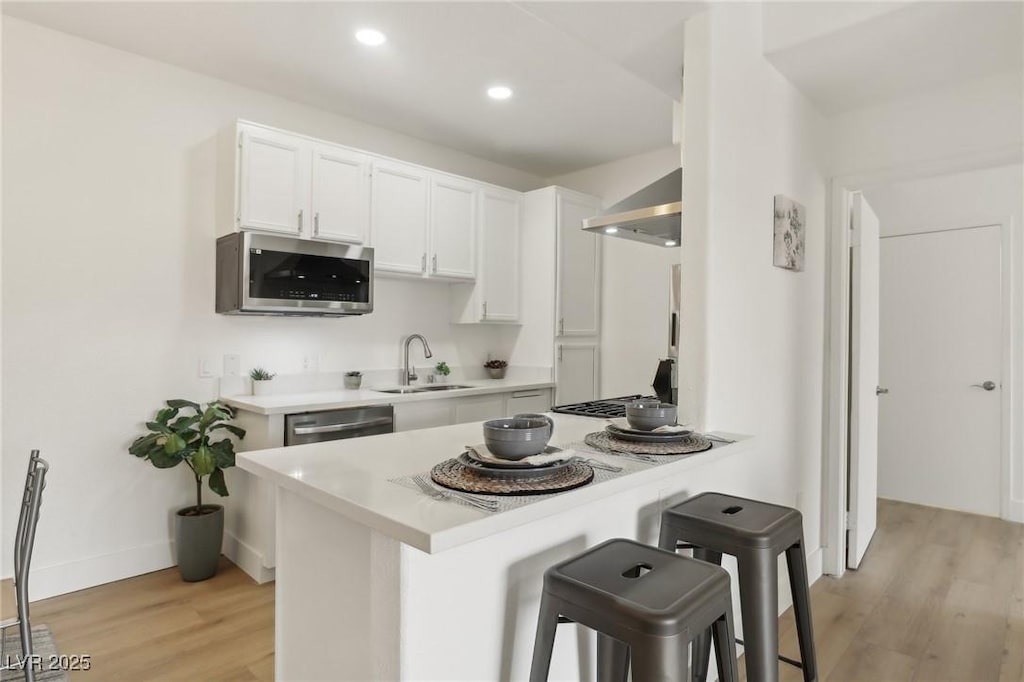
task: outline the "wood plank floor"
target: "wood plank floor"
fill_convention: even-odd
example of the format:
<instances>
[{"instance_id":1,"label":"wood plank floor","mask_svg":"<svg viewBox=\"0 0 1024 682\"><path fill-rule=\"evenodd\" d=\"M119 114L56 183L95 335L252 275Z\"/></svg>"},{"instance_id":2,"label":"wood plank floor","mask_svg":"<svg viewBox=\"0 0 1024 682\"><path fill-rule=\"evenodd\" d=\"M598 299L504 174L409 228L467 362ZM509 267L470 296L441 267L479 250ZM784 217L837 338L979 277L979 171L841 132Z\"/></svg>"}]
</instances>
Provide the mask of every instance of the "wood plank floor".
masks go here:
<instances>
[{"instance_id":1,"label":"wood plank floor","mask_svg":"<svg viewBox=\"0 0 1024 682\"><path fill-rule=\"evenodd\" d=\"M821 682L1024 682L1024 525L971 515L889 501L879 501L879 527L862 568L838 580L823 576L811 590ZM273 680L273 584L258 586L225 559L217 577L201 583L183 583L174 568L34 603L33 621L50 625L62 654L91 653L94 670L72 675L71 680L190 681ZM782 653L799 658L791 612L779 620ZM801 681L800 672L783 664L780 671L783 682ZM9 593L4 591L3 613L11 612Z\"/></svg>"}]
</instances>

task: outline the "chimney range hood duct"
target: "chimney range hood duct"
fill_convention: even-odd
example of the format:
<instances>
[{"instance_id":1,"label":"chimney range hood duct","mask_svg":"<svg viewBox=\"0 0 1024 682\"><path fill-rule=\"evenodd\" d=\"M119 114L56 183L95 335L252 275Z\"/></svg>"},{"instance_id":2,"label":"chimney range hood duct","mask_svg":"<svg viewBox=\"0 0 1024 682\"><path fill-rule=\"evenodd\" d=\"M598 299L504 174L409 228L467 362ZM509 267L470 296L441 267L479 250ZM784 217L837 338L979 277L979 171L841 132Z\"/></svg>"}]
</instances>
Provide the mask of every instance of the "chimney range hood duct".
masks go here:
<instances>
[{"instance_id":1,"label":"chimney range hood duct","mask_svg":"<svg viewBox=\"0 0 1024 682\"><path fill-rule=\"evenodd\" d=\"M583 230L595 233L638 241L664 247L675 247L680 244L682 207L681 196L682 168L667 175L607 209L601 215L583 220Z\"/></svg>"}]
</instances>

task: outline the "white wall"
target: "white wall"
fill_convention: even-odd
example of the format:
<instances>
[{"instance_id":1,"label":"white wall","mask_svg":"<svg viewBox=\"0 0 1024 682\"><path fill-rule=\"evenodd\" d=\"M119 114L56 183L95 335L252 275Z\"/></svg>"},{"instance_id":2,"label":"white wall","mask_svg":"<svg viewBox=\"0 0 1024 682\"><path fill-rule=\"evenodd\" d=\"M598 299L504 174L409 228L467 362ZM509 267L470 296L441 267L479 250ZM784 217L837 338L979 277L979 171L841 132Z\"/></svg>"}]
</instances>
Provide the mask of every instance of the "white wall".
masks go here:
<instances>
[{"instance_id":1,"label":"white wall","mask_svg":"<svg viewBox=\"0 0 1024 682\"><path fill-rule=\"evenodd\" d=\"M680 262L678 248L662 248L617 238L604 237L602 285L600 397L652 393L651 385L659 359L667 356L670 266ZM680 163L680 148L670 145L660 149L549 179L550 184L558 185L600 197L606 208L678 168Z\"/></svg>"},{"instance_id":2,"label":"white wall","mask_svg":"<svg viewBox=\"0 0 1024 682\"><path fill-rule=\"evenodd\" d=\"M398 367L401 336L416 331L427 335L437 357L455 365L478 364L490 352L507 356L515 342L515 328L448 325L448 288L379 279L374 314L354 319L235 318L213 314L217 133L243 117L519 189L541 186L541 179L427 143L9 18L3 24L4 225L3 254L3 418L4 575L9 575L18 493L29 448L40 447L52 465L33 567L33 593L37 596L75 589L171 565L169 541L173 509L189 503L191 491L187 470L160 471L128 455L126 448L165 397L214 398L215 380L197 378L198 358L240 353L244 369L260 363L277 372L299 372L304 353L319 358L320 370Z\"/></svg>"},{"instance_id":3,"label":"white wall","mask_svg":"<svg viewBox=\"0 0 1024 682\"><path fill-rule=\"evenodd\" d=\"M868 187L864 191L865 196L879 218L883 237L961 226L978 225L1009 219L1012 234L1011 275L1011 365L1009 369L1012 387L1010 450L1010 516L1016 520L1024 521L1024 418L1020 393L1024 385L1024 345L1020 341L1024 332L1024 308L1020 303L1024 298L1024 176L1024 166L1015 164L960 173ZM879 494L903 500L901 491L908 488L902 480L879 480ZM894 470L883 461L886 450L880 447L880 473ZM880 276L898 276L883 270Z\"/></svg>"},{"instance_id":4,"label":"white wall","mask_svg":"<svg viewBox=\"0 0 1024 682\"><path fill-rule=\"evenodd\" d=\"M832 176L881 170L929 161L989 154L1024 144L1024 84L1021 73L1017 71L986 76L873 107L868 107L835 116L829 120L833 145L829 170Z\"/></svg>"},{"instance_id":5,"label":"white wall","mask_svg":"<svg viewBox=\"0 0 1024 682\"><path fill-rule=\"evenodd\" d=\"M683 377L686 412L707 427L756 435L758 444L741 475L729 484L733 490L802 509L812 575L821 569L816 550L820 546L825 249L824 121L803 96L763 58L761 6L752 3L714 4L707 13L687 23L684 92L687 102L684 140L683 325L682 368L707 367L703 376ZM773 195L785 194L806 206L806 270L799 273L772 267Z\"/></svg>"}]
</instances>

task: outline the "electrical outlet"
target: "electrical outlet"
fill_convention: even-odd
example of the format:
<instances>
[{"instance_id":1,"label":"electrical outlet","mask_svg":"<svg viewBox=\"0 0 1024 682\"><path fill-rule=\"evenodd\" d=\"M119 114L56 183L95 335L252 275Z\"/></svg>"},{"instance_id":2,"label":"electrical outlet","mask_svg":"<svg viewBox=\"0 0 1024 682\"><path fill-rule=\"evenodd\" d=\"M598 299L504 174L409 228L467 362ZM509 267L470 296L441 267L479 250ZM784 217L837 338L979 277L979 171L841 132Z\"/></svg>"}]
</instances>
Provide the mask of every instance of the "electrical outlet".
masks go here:
<instances>
[{"instance_id":1,"label":"electrical outlet","mask_svg":"<svg viewBox=\"0 0 1024 682\"><path fill-rule=\"evenodd\" d=\"M314 353L305 353L302 358L302 370L306 372L314 372L318 371L318 354Z\"/></svg>"},{"instance_id":2,"label":"electrical outlet","mask_svg":"<svg viewBox=\"0 0 1024 682\"><path fill-rule=\"evenodd\" d=\"M240 356L236 354L227 354L223 356L224 372L224 376L236 377L241 376L241 369Z\"/></svg>"},{"instance_id":3,"label":"electrical outlet","mask_svg":"<svg viewBox=\"0 0 1024 682\"><path fill-rule=\"evenodd\" d=\"M211 378L216 376L213 365L215 364L210 358L204 357L199 359L198 376L201 378Z\"/></svg>"}]
</instances>

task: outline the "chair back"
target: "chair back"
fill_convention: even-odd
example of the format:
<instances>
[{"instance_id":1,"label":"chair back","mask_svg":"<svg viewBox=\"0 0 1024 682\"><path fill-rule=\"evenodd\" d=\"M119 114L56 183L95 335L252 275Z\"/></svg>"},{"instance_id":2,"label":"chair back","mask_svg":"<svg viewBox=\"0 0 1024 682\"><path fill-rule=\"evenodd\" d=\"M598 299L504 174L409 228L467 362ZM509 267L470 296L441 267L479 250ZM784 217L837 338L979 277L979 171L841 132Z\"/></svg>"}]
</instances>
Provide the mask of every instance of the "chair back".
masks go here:
<instances>
[{"instance_id":1,"label":"chair back","mask_svg":"<svg viewBox=\"0 0 1024 682\"><path fill-rule=\"evenodd\" d=\"M25 486L18 522L14 555L15 563L15 585L24 586L28 574L40 510L42 491L45 486L45 479L49 464L39 456L39 450L31 450Z\"/></svg>"}]
</instances>

